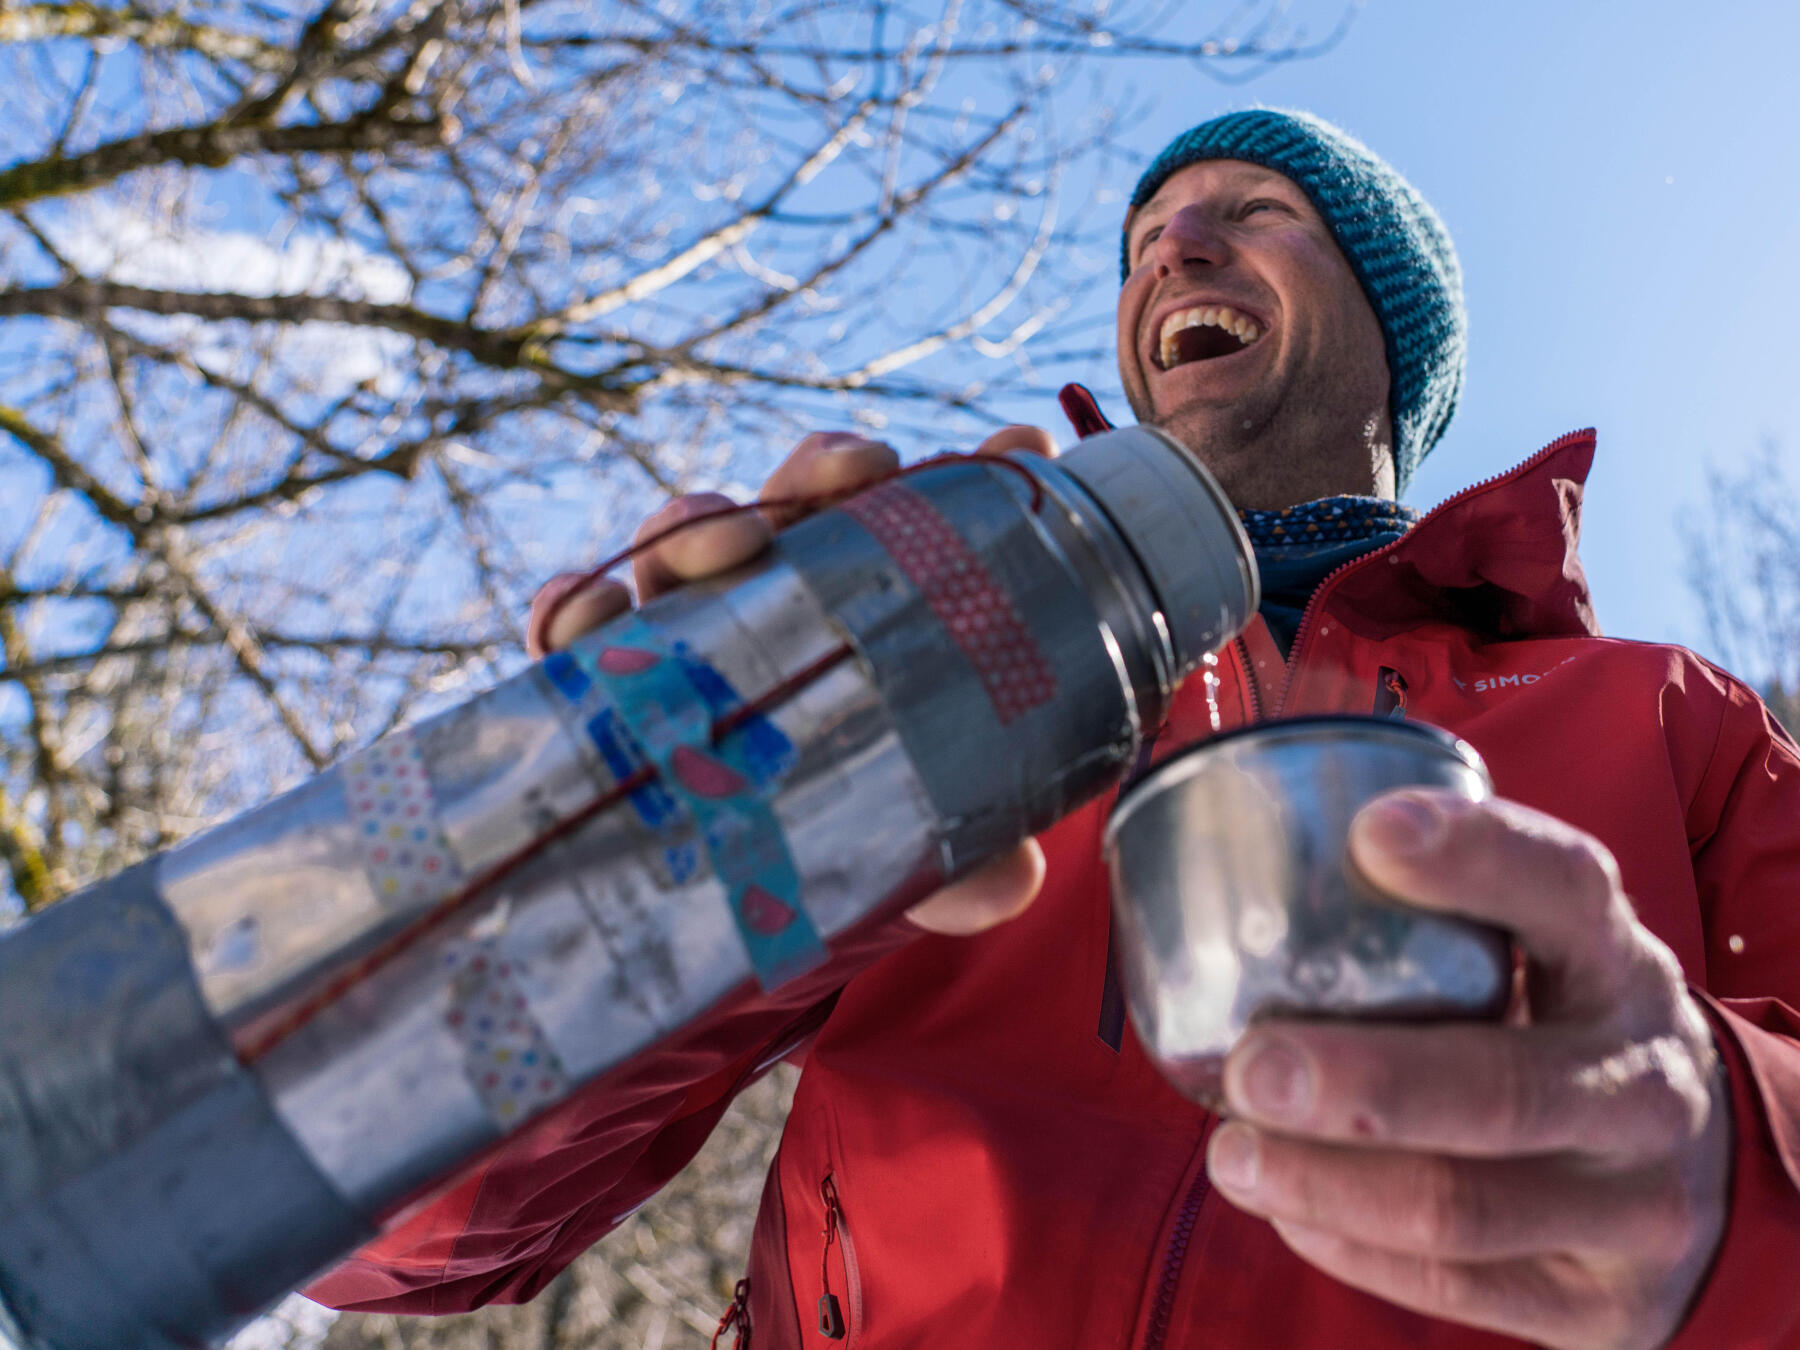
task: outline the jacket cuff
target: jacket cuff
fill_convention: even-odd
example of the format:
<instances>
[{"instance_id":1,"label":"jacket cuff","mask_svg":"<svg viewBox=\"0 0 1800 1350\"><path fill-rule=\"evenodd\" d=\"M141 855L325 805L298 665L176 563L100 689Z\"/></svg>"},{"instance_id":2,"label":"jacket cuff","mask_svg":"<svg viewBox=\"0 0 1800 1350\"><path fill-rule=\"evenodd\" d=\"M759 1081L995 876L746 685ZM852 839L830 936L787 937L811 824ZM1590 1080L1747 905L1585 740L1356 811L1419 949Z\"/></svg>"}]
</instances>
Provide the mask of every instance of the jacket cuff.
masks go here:
<instances>
[{"instance_id":1,"label":"jacket cuff","mask_svg":"<svg viewBox=\"0 0 1800 1350\"><path fill-rule=\"evenodd\" d=\"M1734 1147L1726 1226L1712 1266L1689 1313L1665 1350L1793 1350L1800 1345L1800 1302L1793 1297L1792 1253L1800 1252L1800 1161L1785 1147L1783 1126L1800 1115L1800 1098L1788 1100L1789 1089L1800 1087L1800 1044L1762 1028L1697 989L1693 993L1706 1014L1729 1079Z\"/></svg>"}]
</instances>

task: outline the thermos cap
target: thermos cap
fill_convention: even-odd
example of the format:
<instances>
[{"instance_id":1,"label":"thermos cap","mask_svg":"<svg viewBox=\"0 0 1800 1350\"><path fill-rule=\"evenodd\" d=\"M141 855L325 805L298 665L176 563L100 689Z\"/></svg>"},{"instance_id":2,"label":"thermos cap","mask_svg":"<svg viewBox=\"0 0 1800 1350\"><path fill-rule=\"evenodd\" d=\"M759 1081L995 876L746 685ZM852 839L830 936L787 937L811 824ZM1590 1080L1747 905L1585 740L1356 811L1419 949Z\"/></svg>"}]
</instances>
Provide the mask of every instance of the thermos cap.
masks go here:
<instances>
[{"instance_id":1,"label":"thermos cap","mask_svg":"<svg viewBox=\"0 0 1800 1350\"><path fill-rule=\"evenodd\" d=\"M1244 627L1259 606L1259 580L1251 546L1235 510L1219 484L1189 451L1161 430L1136 425L1085 438L1057 458L1057 466L1081 484L1104 509L1137 558L1165 616L1180 676L1187 674Z\"/></svg>"}]
</instances>

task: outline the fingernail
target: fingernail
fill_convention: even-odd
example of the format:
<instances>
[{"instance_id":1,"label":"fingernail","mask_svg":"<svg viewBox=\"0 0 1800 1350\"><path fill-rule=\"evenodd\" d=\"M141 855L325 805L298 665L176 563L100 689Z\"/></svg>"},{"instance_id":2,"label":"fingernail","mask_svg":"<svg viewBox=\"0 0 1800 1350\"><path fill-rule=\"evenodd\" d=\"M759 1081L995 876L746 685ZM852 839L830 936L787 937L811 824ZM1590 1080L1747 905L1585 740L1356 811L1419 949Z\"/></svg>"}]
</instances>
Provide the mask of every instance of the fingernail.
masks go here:
<instances>
[{"instance_id":1,"label":"fingernail","mask_svg":"<svg viewBox=\"0 0 1800 1350\"><path fill-rule=\"evenodd\" d=\"M1210 1172L1216 1184L1244 1193L1253 1190L1258 1182L1260 1166L1259 1141L1251 1127L1228 1122L1218 1127L1210 1151Z\"/></svg>"},{"instance_id":2,"label":"fingernail","mask_svg":"<svg viewBox=\"0 0 1800 1350\"><path fill-rule=\"evenodd\" d=\"M584 580L585 573L568 572L558 574L545 583L533 598L528 615L526 642L528 651L536 658L548 650L548 632L550 621Z\"/></svg>"},{"instance_id":3,"label":"fingernail","mask_svg":"<svg viewBox=\"0 0 1800 1350\"><path fill-rule=\"evenodd\" d=\"M1253 1114L1275 1120L1297 1123L1311 1113L1314 1097L1314 1079L1311 1065L1306 1056L1283 1038L1267 1037L1252 1046L1242 1058L1227 1062L1227 1095L1238 1095Z\"/></svg>"},{"instance_id":4,"label":"fingernail","mask_svg":"<svg viewBox=\"0 0 1800 1350\"><path fill-rule=\"evenodd\" d=\"M1447 832L1448 820L1445 811L1431 798L1408 793L1388 797L1365 810L1362 828L1370 842L1382 851L1395 856L1410 857L1428 853L1439 845Z\"/></svg>"}]
</instances>

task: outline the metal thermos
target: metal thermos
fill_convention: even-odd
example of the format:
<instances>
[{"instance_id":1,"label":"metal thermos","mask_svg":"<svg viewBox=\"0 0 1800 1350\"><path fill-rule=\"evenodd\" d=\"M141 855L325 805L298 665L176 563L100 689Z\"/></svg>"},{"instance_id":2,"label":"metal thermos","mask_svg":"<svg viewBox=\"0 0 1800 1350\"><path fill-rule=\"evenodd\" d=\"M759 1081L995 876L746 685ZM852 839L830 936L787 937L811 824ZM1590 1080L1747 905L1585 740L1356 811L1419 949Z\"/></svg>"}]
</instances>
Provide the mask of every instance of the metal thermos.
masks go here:
<instances>
[{"instance_id":1,"label":"metal thermos","mask_svg":"<svg viewBox=\"0 0 1800 1350\"><path fill-rule=\"evenodd\" d=\"M485 1147L758 980L772 988L823 962L838 943L1043 828L1117 781L1183 676L1240 629L1258 604L1254 562L1230 504L1193 457L1158 432L1137 427L1087 439L1056 460L958 458L894 479L783 531L767 554L738 572L662 596L464 705L386 737L290 793L52 907L0 938L0 1343L59 1350L187 1347L218 1340L360 1244Z\"/></svg>"}]
</instances>

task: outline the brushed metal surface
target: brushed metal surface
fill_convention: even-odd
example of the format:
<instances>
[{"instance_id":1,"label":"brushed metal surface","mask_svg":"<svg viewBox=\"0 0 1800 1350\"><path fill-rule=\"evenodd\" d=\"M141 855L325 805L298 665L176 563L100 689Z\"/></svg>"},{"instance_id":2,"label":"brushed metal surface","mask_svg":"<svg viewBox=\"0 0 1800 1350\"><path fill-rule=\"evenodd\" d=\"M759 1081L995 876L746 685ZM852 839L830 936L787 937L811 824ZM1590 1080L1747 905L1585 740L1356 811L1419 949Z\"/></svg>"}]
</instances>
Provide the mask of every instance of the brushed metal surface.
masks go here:
<instances>
[{"instance_id":1,"label":"brushed metal surface","mask_svg":"<svg viewBox=\"0 0 1800 1350\"><path fill-rule=\"evenodd\" d=\"M1376 894L1348 865L1345 840L1352 816L1378 793L1401 786L1442 786L1479 801L1492 794L1486 771L1472 748L1434 729L1384 719L1332 717L1269 723L1223 737L1168 760L1124 794L1104 835L1128 1007L1146 1051L1178 1086L1205 1102L1216 1098L1221 1060L1255 1019L1280 1014L1398 1019L1495 1016L1503 1009L1510 982L1510 947L1504 935L1484 925L1406 907Z\"/></svg>"}]
</instances>

